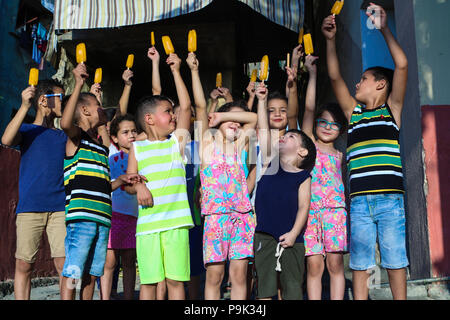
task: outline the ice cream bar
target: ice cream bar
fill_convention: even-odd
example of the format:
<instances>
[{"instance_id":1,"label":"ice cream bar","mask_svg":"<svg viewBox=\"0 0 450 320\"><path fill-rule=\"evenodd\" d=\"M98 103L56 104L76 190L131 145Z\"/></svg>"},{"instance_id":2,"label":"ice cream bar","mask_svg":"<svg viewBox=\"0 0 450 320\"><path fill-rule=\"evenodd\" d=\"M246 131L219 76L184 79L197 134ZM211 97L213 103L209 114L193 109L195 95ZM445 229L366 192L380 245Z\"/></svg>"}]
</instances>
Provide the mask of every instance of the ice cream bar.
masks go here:
<instances>
[{"instance_id":1,"label":"ice cream bar","mask_svg":"<svg viewBox=\"0 0 450 320\"><path fill-rule=\"evenodd\" d=\"M29 74L29 85L32 86L37 86L38 82L39 72L39 70L35 68L31 68Z\"/></svg>"},{"instance_id":2,"label":"ice cream bar","mask_svg":"<svg viewBox=\"0 0 450 320\"><path fill-rule=\"evenodd\" d=\"M259 78L262 82L263 81L267 80L268 76L268 74L269 60L267 55L263 56L262 60L261 60Z\"/></svg>"},{"instance_id":3,"label":"ice cream bar","mask_svg":"<svg viewBox=\"0 0 450 320\"><path fill-rule=\"evenodd\" d=\"M342 9L344 4L344 0L338 0L340 1L336 1L333 6L331 10L331 13L334 15L339 15Z\"/></svg>"},{"instance_id":4,"label":"ice cream bar","mask_svg":"<svg viewBox=\"0 0 450 320\"><path fill-rule=\"evenodd\" d=\"M97 68L95 72L94 83L101 83L102 81L102 68Z\"/></svg>"},{"instance_id":5,"label":"ice cream bar","mask_svg":"<svg viewBox=\"0 0 450 320\"><path fill-rule=\"evenodd\" d=\"M175 52L173 45L169 36L162 36L162 41L165 51L167 55L171 55L170 54Z\"/></svg>"},{"instance_id":6,"label":"ice cream bar","mask_svg":"<svg viewBox=\"0 0 450 320\"><path fill-rule=\"evenodd\" d=\"M257 73L258 73L257 69L254 69L252 72L250 81L252 82L256 82L257 78Z\"/></svg>"},{"instance_id":7,"label":"ice cream bar","mask_svg":"<svg viewBox=\"0 0 450 320\"><path fill-rule=\"evenodd\" d=\"M305 28L301 28L300 33L299 31L298 44L302 44L303 43L304 29Z\"/></svg>"},{"instance_id":8,"label":"ice cream bar","mask_svg":"<svg viewBox=\"0 0 450 320\"><path fill-rule=\"evenodd\" d=\"M152 30L151 35L151 45L154 46L155 46L155 40L154 33Z\"/></svg>"},{"instance_id":9,"label":"ice cream bar","mask_svg":"<svg viewBox=\"0 0 450 320\"><path fill-rule=\"evenodd\" d=\"M304 35L304 46L306 55L310 55L314 53L313 43L312 41L312 37L310 33Z\"/></svg>"},{"instance_id":10,"label":"ice cream bar","mask_svg":"<svg viewBox=\"0 0 450 320\"><path fill-rule=\"evenodd\" d=\"M216 78L216 88L222 87L222 75L221 73L217 73Z\"/></svg>"},{"instance_id":11,"label":"ice cream bar","mask_svg":"<svg viewBox=\"0 0 450 320\"><path fill-rule=\"evenodd\" d=\"M197 40L196 29L195 31L194 29L189 31L188 40L188 52L195 52L197 49Z\"/></svg>"},{"instance_id":12,"label":"ice cream bar","mask_svg":"<svg viewBox=\"0 0 450 320\"><path fill-rule=\"evenodd\" d=\"M86 48L84 43L79 43L76 48L76 57L77 63L82 63L86 62L87 58L86 57Z\"/></svg>"},{"instance_id":13,"label":"ice cream bar","mask_svg":"<svg viewBox=\"0 0 450 320\"><path fill-rule=\"evenodd\" d=\"M127 59L126 66L129 69L133 67L134 59L134 54L129 54Z\"/></svg>"},{"instance_id":14,"label":"ice cream bar","mask_svg":"<svg viewBox=\"0 0 450 320\"><path fill-rule=\"evenodd\" d=\"M288 52L287 57L287 62L286 66L289 67L290 67L290 55Z\"/></svg>"}]
</instances>

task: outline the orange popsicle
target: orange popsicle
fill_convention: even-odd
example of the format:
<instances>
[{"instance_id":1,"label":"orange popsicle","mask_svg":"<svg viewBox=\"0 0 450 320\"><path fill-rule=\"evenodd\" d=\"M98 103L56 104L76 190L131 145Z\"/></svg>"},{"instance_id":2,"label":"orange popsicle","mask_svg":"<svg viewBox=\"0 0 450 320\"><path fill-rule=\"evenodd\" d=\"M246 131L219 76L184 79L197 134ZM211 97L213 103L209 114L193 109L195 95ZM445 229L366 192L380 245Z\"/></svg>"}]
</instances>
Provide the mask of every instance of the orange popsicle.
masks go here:
<instances>
[{"instance_id":1,"label":"orange popsicle","mask_svg":"<svg viewBox=\"0 0 450 320\"><path fill-rule=\"evenodd\" d=\"M95 72L94 83L101 83L102 81L102 68L97 68Z\"/></svg>"},{"instance_id":2,"label":"orange popsicle","mask_svg":"<svg viewBox=\"0 0 450 320\"><path fill-rule=\"evenodd\" d=\"M267 55L264 55L261 61L260 68L259 78L262 82L263 81L267 80L268 76L269 60Z\"/></svg>"},{"instance_id":3,"label":"orange popsicle","mask_svg":"<svg viewBox=\"0 0 450 320\"><path fill-rule=\"evenodd\" d=\"M31 68L29 74L29 85L32 86L37 86L38 82L39 72L39 70L35 68Z\"/></svg>"},{"instance_id":4,"label":"orange popsicle","mask_svg":"<svg viewBox=\"0 0 450 320\"><path fill-rule=\"evenodd\" d=\"M257 73L258 73L257 69L254 69L252 72L250 80L252 82L256 82L257 78Z\"/></svg>"},{"instance_id":5,"label":"orange popsicle","mask_svg":"<svg viewBox=\"0 0 450 320\"><path fill-rule=\"evenodd\" d=\"M331 13L334 15L339 15L342 9L344 4L344 0L339 0L341 1L336 1L333 6L331 10Z\"/></svg>"},{"instance_id":6,"label":"orange popsicle","mask_svg":"<svg viewBox=\"0 0 450 320\"><path fill-rule=\"evenodd\" d=\"M304 29L305 28L301 28L298 39L298 44L302 44L303 43Z\"/></svg>"},{"instance_id":7,"label":"orange popsicle","mask_svg":"<svg viewBox=\"0 0 450 320\"><path fill-rule=\"evenodd\" d=\"M312 37L310 33L304 35L304 46L306 55L310 55L314 53L313 43L312 41Z\"/></svg>"},{"instance_id":8,"label":"orange popsicle","mask_svg":"<svg viewBox=\"0 0 450 320\"><path fill-rule=\"evenodd\" d=\"M86 48L84 43L79 43L76 48L76 57L77 63L83 63L87 61L86 54Z\"/></svg>"},{"instance_id":9,"label":"orange popsicle","mask_svg":"<svg viewBox=\"0 0 450 320\"><path fill-rule=\"evenodd\" d=\"M155 40L154 33L152 30L151 35L151 45L154 46L155 46Z\"/></svg>"},{"instance_id":10,"label":"orange popsicle","mask_svg":"<svg viewBox=\"0 0 450 320\"><path fill-rule=\"evenodd\" d=\"M173 45L169 36L162 36L162 41L165 51L167 55L171 55L170 54L175 52L174 49Z\"/></svg>"},{"instance_id":11,"label":"orange popsicle","mask_svg":"<svg viewBox=\"0 0 450 320\"><path fill-rule=\"evenodd\" d=\"M195 31L194 29L189 31L188 40L188 52L196 52L197 48L197 40L196 29Z\"/></svg>"},{"instance_id":12,"label":"orange popsicle","mask_svg":"<svg viewBox=\"0 0 450 320\"><path fill-rule=\"evenodd\" d=\"M127 59L126 66L129 69L133 67L134 61L134 54L129 54Z\"/></svg>"},{"instance_id":13,"label":"orange popsicle","mask_svg":"<svg viewBox=\"0 0 450 320\"><path fill-rule=\"evenodd\" d=\"M221 73L217 73L216 78L216 88L222 87L222 75Z\"/></svg>"}]
</instances>

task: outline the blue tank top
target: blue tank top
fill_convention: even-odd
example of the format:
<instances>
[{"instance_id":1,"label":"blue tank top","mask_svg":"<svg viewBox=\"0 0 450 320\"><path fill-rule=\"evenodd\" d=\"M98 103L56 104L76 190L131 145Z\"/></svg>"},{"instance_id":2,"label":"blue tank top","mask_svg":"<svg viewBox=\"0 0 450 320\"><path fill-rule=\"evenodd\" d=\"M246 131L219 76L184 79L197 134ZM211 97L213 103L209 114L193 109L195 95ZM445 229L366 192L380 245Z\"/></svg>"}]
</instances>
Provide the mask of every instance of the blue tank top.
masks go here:
<instances>
[{"instance_id":1,"label":"blue tank top","mask_svg":"<svg viewBox=\"0 0 450 320\"><path fill-rule=\"evenodd\" d=\"M278 172L274 175L263 175L258 182L258 187L256 192L255 209L257 220L257 224L256 231L267 233L274 237L277 242L280 236L290 231L295 223L298 210L298 189L302 183L311 177L309 172L305 170L297 173L292 173L284 171L280 166ZM298 243L304 241L302 232L295 241Z\"/></svg>"}]
</instances>

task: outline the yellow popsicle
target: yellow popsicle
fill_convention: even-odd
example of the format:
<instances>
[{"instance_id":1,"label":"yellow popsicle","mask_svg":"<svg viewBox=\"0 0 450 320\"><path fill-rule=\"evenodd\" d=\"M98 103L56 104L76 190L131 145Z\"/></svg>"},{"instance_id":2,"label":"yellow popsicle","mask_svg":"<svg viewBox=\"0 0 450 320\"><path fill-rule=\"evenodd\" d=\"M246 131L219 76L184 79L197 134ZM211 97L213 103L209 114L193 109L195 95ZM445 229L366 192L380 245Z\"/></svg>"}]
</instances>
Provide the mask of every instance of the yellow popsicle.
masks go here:
<instances>
[{"instance_id":1,"label":"yellow popsicle","mask_svg":"<svg viewBox=\"0 0 450 320\"><path fill-rule=\"evenodd\" d=\"M222 75L221 73L217 73L216 78L216 88L222 87Z\"/></svg>"},{"instance_id":2,"label":"yellow popsicle","mask_svg":"<svg viewBox=\"0 0 450 320\"><path fill-rule=\"evenodd\" d=\"M76 57L77 63L83 63L87 61L86 54L86 48L84 43L79 43L76 48Z\"/></svg>"},{"instance_id":3,"label":"yellow popsicle","mask_svg":"<svg viewBox=\"0 0 450 320\"><path fill-rule=\"evenodd\" d=\"M260 68L259 78L262 82L263 81L267 80L268 76L269 60L267 55L264 55L261 61Z\"/></svg>"},{"instance_id":4,"label":"yellow popsicle","mask_svg":"<svg viewBox=\"0 0 450 320\"><path fill-rule=\"evenodd\" d=\"M155 38L153 30L151 33L151 45L154 46L155 46Z\"/></svg>"},{"instance_id":5,"label":"yellow popsicle","mask_svg":"<svg viewBox=\"0 0 450 320\"><path fill-rule=\"evenodd\" d=\"M313 43L312 41L312 37L310 33L304 35L304 46L306 55L310 55L314 53Z\"/></svg>"},{"instance_id":6,"label":"yellow popsicle","mask_svg":"<svg viewBox=\"0 0 450 320\"><path fill-rule=\"evenodd\" d=\"M189 31L188 40L188 52L196 52L197 48L197 39L196 30L194 29Z\"/></svg>"},{"instance_id":7,"label":"yellow popsicle","mask_svg":"<svg viewBox=\"0 0 450 320\"><path fill-rule=\"evenodd\" d=\"M258 73L257 69L254 69L252 72L250 80L252 82L256 82L257 78L257 73Z\"/></svg>"},{"instance_id":8,"label":"yellow popsicle","mask_svg":"<svg viewBox=\"0 0 450 320\"><path fill-rule=\"evenodd\" d=\"M169 36L162 36L162 41L165 51L167 55L171 55L170 54L175 52L173 45Z\"/></svg>"},{"instance_id":9,"label":"yellow popsicle","mask_svg":"<svg viewBox=\"0 0 450 320\"><path fill-rule=\"evenodd\" d=\"M340 0L339 2L339 0L335 2L331 10L331 13L334 15L339 15L342 9L344 4L344 0Z\"/></svg>"},{"instance_id":10,"label":"yellow popsicle","mask_svg":"<svg viewBox=\"0 0 450 320\"><path fill-rule=\"evenodd\" d=\"M38 82L39 72L39 70L35 68L31 68L29 74L29 85L32 86L37 86Z\"/></svg>"},{"instance_id":11,"label":"yellow popsicle","mask_svg":"<svg viewBox=\"0 0 450 320\"><path fill-rule=\"evenodd\" d=\"M102 68L97 68L95 72L94 83L101 83L102 81Z\"/></svg>"},{"instance_id":12,"label":"yellow popsicle","mask_svg":"<svg viewBox=\"0 0 450 320\"><path fill-rule=\"evenodd\" d=\"M126 66L129 69L133 67L134 61L134 54L129 54L127 59Z\"/></svg>"}]
</instances>

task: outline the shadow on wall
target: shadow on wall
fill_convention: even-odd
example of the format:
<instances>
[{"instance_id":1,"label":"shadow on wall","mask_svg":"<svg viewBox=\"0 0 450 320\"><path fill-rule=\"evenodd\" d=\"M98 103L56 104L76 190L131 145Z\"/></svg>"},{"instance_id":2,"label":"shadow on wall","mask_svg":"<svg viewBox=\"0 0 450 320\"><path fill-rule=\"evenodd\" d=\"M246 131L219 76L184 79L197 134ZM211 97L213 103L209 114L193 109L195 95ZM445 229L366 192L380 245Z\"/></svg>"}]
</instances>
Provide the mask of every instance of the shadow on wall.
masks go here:
<instances>
[{"instance_id":1,"label":"shadow on wall","mask_svg":"<svg viewBox=\"0 0 450 320\"><path fill-rule=\"evenodd\" d=\"M422 106L422 120L425 157L426 174L428 189L427 199L430 248L432 267L432 273L433 277L443 277L450 276L450 220L448 214L450 211L450 183L449 179L450 173L450 145L448 142L450 138L450 132L447 127L450 122L450 106Z\"/></svg>"},{"instance_id":2,"label":"shadow on wall","mask_svg":"<svg viewBox=\"0 0 450 320\"><path fill-rule=\"evenodd\" d=\"M15 264L16 238L16 209L18 201L18 184L20 157L20 151L0 145L0 181L4 182L1 187L0 198L0 231L2 235L0 243L0 281L2 281L14 278ZM45 231L44 236L41 242L40 247L34 267L32 278L37 277L41 277L58 276L50 255L50 249Z\"/></svg>"}]
</instances>

